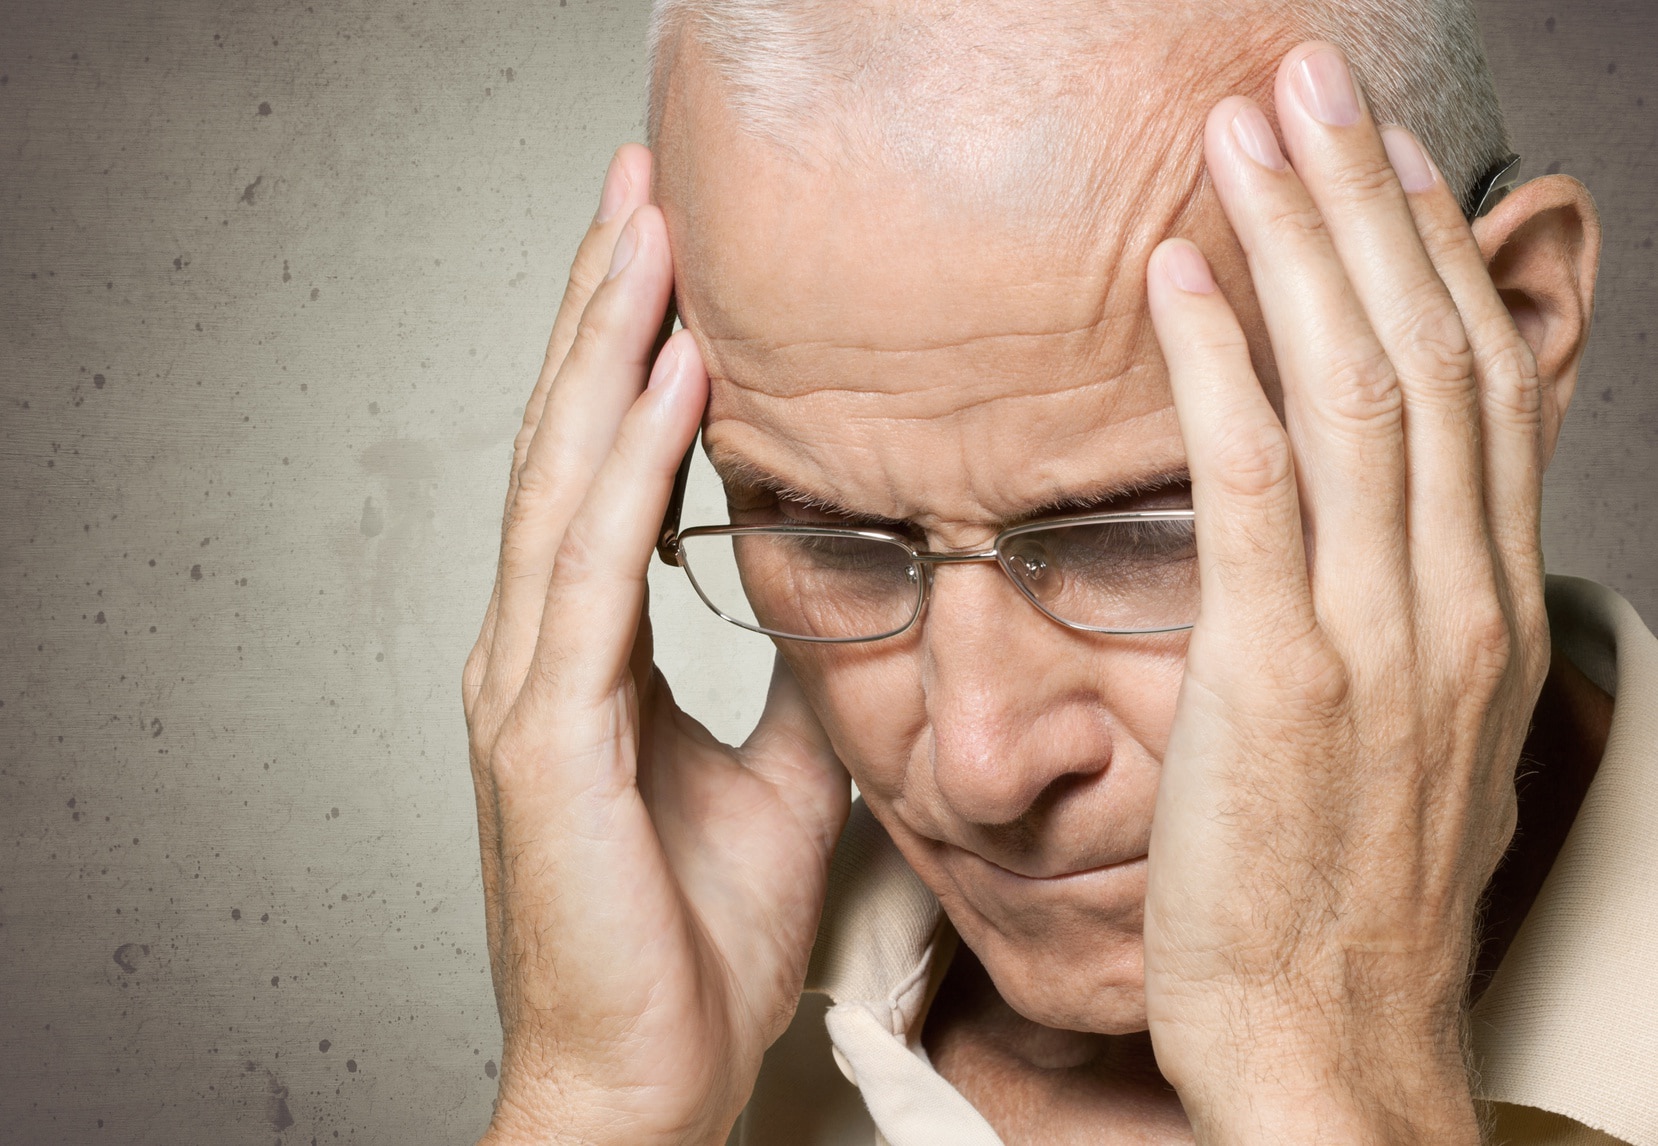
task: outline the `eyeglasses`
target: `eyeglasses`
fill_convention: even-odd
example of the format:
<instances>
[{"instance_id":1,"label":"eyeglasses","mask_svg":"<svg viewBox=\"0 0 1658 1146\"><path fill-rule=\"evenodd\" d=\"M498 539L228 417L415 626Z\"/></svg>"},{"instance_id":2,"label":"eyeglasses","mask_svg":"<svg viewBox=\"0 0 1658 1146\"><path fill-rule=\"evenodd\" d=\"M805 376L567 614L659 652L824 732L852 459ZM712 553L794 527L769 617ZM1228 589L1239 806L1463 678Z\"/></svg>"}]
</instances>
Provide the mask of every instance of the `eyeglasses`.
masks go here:
<instances>
[{"instance_id":1,"label":"eyeglasses","mask_svg":"<svg viewBox=\"0 0 1658 1146\"><path fill-rule=\"evenodd\" d=\"M1463 203L1465 214L1470 222L1485 216L1512 191L1519 181L1519 169L1522 159L1521 155L1510 153L1497 161L1482 174L1471 189L1468 199Z\"/></svg>"},{"instance_id":2,"label":"eyeglasses","mask_svg":"<svg viewBox=\"0 0 1658 1146\"><path fill-rule=\"evenodd\" d=\"M689 454L678 478L658 546L660 559L685 571L696 593L714 613L737 626L778 639L829 644L868 642L898 636L913 627L923 614L937 565L995 562L1028 602L1058 624L1074 630L1111 634L1153 634L1185 630L1195 622L1198 599L1197 557L1192 509L1166 509L1057 517L1019 524L1001 532L988 550L935 553L917 547L904 535L879 529L806 525L739 525L678 528L689 464Z\"/></svg>"}]
</instances>

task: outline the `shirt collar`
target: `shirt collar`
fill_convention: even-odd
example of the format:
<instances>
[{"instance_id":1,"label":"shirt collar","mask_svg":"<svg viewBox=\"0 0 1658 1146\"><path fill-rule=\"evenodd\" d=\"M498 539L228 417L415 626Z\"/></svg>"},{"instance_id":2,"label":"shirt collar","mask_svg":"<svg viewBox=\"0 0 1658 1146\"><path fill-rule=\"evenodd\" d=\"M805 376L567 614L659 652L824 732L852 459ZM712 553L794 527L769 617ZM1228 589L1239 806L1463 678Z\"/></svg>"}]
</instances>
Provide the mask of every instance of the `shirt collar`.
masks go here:
<instances>
[{"instance_id":1,"label":"shirt collar","mask_svg":"<svg viewBox=\"0 0 1658 1146\"><path fill-rule=\"evenodd\" d=\"M1658 857L1658 642L1629 603L1608 588L1577 578L1550 577L1547 589L1553 644L1616 701L1605 754L1561 851L1496 974L1471 1015L1480 1093L1489 1100L1534 1107L1559 1114L1638 1146L1658 1146Z\"/></svg>"}]
</instances>

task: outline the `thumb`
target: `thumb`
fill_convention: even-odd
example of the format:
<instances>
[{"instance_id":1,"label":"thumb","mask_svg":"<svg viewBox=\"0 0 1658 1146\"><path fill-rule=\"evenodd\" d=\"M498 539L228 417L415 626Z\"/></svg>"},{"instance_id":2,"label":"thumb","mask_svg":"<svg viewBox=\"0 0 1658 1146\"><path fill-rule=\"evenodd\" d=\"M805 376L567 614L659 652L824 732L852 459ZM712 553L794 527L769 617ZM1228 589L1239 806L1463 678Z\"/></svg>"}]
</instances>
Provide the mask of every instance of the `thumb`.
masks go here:
<instances>
[{"instance_id":1,"label":"thumb","mask_svg":"<svg viewBox=\"0 0 1658 1146\"><path fill-rule=\"evenodd\" d=\"M796 804L795 797L803 797L811 804L811 813L832 829L831 844L844 822L850 802L850 780L823 726L791 668L780 653L775 658L766 704L756 727L740 749L747 767L773 784Z\"/></svg>"}]
</instances>

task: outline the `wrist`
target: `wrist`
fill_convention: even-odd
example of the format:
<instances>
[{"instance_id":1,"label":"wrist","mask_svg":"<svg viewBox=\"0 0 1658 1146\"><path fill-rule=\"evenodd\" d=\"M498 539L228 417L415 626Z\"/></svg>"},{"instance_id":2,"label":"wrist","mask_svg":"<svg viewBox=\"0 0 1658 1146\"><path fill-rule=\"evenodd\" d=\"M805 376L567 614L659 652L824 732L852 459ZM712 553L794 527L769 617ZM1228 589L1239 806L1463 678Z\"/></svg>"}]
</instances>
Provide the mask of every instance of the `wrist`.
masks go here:
<instances>
[{"instance_id":1,"label":"wrist","mask_svg":"<svg viewBox=\"0 0 1658 1146\"><path fill-rule=\"evenodd\" d=\"M1350 1087L1331 1087L1309 1090L1270 1085L1228 1099L1189 1103L1181 1096L1199 1143L1211 1146L1249 1146L1290 1143L1338 1142L1376 1146L1400 1146L1430 1142L1440 1146L1480 1146L1482 1129L1472 1099L1466 1094L1402 1095L1395 1092L1359 1092Z\"/></svg>"},{"instance_id":2,"label":"wrist","mask_svg":"<svg viewBox=\"0 0 1658 1146\"><path fill-rule=\"evenodd\" d=\"M1434 948L1429 959L1413 946L1402 966L1395 950L1346 949L1335 974L1222 979L1203 992L1148 992L1148 1015L1159 1067L1178 1093L1202 1144L1313 1142L1480 1144L1482 1133L1465 1056L1465 1013L1460 1001L1462 951Z\"/></svg>"},{"instance_id":3,"label":"wrist","mask_svg":"<svg viewBox=\"0 0 1658 1146\"><path fill-rule=\"evenodd\" d=\"M1459 1046L1383 1047L1374 1045L1340 1050L1276 1041L1253 1046L1247 1056L1211 1056L1201 1076L1175 1084L1200 1143L1233 1146L1303 1142L1337 1142L1382 1145L1431 1142L1445 1146L1479 1146L1481 1127Z\"/></svg>"},{"instance_id":4,"label":"wrist","mask_svg":"<svg viewBox=\"0 0 1658 1146\"><path fill-rule=\"evenodd\" d=\"M504 1087L498 1096L489 1127L479 1140L477 1146L723 1146L731 1127L701 1120L697 1125L665 1125L661 1120L645 1117L622 1102L607 1101L604 1095L594 1093L577 1100L564 1092L509 1095Z\"/></svg>"}]
</instances>

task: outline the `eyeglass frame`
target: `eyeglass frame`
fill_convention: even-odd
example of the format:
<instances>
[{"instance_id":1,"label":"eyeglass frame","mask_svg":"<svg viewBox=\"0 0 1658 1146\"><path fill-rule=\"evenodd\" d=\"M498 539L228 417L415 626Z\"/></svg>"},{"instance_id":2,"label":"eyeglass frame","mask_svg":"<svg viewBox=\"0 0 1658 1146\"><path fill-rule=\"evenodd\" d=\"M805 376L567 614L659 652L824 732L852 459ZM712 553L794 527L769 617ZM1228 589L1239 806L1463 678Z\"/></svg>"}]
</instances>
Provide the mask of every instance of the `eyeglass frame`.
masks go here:
<instances>
[{"instance_id":1,"label":"eyeglass frame","mask_svg":"<svg viewBox=\"0 0 1658 1146\"><path fill-rule=\"evenodd\" d=\"M873 642L903 635L916 625L927 610L934 566L985 562L994 563L1027 601L1052 621L1068 629L1105 635L1146 636L1190 630L1194 623L1143 629L1128 629L1088 625L1061 617L1045 606L1006 564L1005 546L1020 536L1060 528L1134 521L1194 520L1194 509L1162 509L1059 516L1018 523L999 532L989 548L962 552L938 552L918 547L909 538L890 530L836 525L742 525L679 527L695 443L679 467L657 545L657 555L666 564L683 569L699 598L719 617L741 628L773 638L817 644L849 644ZM846 537L896 545L921 572L914 611L902 626L879 634L854 637L818 637L781 632L735 618L712 602L682 558L681 541L693 537L750 535Z\"/></svg>"}]
</instances>

